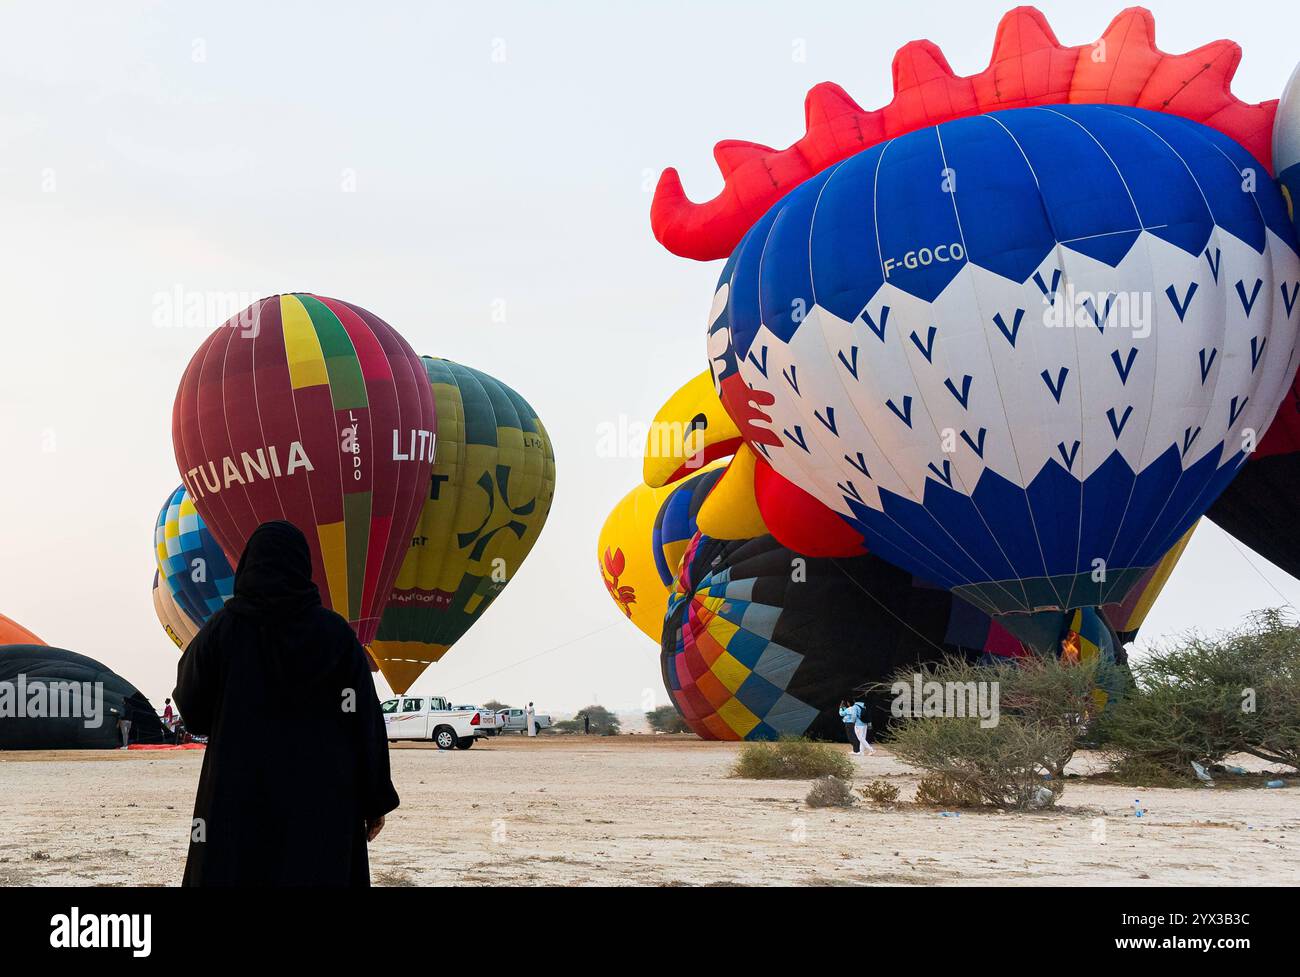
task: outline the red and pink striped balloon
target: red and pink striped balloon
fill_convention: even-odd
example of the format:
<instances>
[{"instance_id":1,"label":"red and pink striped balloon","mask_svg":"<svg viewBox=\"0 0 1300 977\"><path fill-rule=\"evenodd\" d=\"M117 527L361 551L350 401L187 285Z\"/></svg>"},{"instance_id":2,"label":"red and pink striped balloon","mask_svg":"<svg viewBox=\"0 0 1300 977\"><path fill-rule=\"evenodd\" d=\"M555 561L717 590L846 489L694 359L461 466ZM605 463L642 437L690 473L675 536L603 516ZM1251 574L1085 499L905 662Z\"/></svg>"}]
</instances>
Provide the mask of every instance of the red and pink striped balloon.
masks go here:
<instances>
[{"instance_id":1,"label":"red and pink striped balloon","mask_svg":"<svg viewBox=\"0 0 1300 977\"><path fill-rule=\"evenodd\" d=\"M349 620L364 645L372 640L427 494L436 433L435 406L422 362L405 340L382 319L345 301L308 294L285 294L262 299L217 329L194 354L182 378L173 410L173 442L180 473L200 514L234 566L251 534L262 522L284 519L304 531L312 551L313 574L325 604Z\"/></svg>"}]
</instances>

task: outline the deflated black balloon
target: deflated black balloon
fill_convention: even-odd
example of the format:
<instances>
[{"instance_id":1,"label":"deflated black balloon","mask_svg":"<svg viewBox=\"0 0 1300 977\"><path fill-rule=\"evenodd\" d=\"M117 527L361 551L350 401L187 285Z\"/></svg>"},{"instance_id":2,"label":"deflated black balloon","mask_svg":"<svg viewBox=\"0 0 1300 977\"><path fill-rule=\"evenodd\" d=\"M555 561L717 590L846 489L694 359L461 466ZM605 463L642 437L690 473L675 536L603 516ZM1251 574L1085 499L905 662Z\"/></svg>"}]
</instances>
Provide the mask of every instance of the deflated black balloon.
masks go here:
<instances>
[{"instance_id":1,"label":"deflated black balloon","mask_svg":"<svg viewBox=\"0 0 1300 977\"><path fill-rule=\"evenodd\" d=\"M59 648L31 645L0 646L0 749L107 749L121 746L118 719L124 717L132 722L130 737L132 743L162 743L164 738L162 725L151 703L129 682L94 659Z\"/></svg>"}]
</instances>

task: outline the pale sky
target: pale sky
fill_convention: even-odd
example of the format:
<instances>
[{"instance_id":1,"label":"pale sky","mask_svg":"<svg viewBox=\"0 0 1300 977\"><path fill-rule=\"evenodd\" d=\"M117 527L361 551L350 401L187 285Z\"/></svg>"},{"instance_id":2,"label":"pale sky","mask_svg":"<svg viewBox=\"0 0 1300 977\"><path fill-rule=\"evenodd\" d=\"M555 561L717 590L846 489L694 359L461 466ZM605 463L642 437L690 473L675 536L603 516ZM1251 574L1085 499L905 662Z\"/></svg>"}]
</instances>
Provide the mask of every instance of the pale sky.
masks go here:
<instances>
[{"instance_id":1,"label":"pale sky","mask_svg":"<svg viewBox=\"0 0 1300 977\"><path fill-rule=\"evenodd\" d=\"M177 653L158 625L150 600L153 519L178 479L170 438L171 405L183 366L224 312L164 329L154 312L174 294L256 297L295 289L344 298L381 315L421 353L447 357L496 375L536 407L556 444L558 484L554 508L538 545L496 605L415 688L463 702L497 698L566 713L594 701L621 711L664 703L656 648L608 601L595 560L595 537L610 507L640 479L639 442L611 458L597 453L601 425L645 422L675 388L707 365L703 335L718 267L673 257L656 244L648 225L650 194L660 169L675 164L694 200L710 198L722 185L710 152L719 138L746 138L783 148L803 133L803 94L817 81L836 80L866 108L889 101L892 52L919 36L938 43L959 75L984 68L1005 2L561 3L301 3L7 2L0 9L0 265L4 286L0 384L0 610L54 644L95 657L130 679L159 706L173 685ZM1203 523L1147 624L1144 640L1233 625L1252 608L1300 600L1300 584ZM1245 48L1234 90L1248 102L1277 97L1297 60L1294 32L1280 29L1276 2L1152 2L1160 47L1178 53L1226 35ZM1039 3L1064 44L1094 41L1124 4Z\"/></svg>"}]
</instances>

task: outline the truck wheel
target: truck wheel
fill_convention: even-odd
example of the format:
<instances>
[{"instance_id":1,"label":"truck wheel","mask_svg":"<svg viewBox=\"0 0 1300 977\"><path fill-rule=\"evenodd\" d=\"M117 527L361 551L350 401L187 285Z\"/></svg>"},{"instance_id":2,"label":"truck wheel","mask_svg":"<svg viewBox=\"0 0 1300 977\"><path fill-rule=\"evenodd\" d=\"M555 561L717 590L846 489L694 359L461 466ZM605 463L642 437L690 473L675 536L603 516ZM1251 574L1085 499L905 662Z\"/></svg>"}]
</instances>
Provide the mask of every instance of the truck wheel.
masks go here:
<instances>
[{"instance_id":1,"label":"truck wheel","mask_svg":"<svg viewBox=\"0 0 1300 977\"><path fill-rule=\"evenodd\" d=\"M456 748L462 750L468 750L474 745L475 737L472 736L468 737L462 737L456 740Z\"/></svg>"},{"instance_id":2,"label":"truck wheel","mask_svg":"<svg viewBox=\"0 0 1300 977\"><path fill-rule=\"evenodd\" d=\"M458 739L453 728L446 726L440 726L435 729L433 739L438 749L443 750L450 750L456 747Z\"/></svg>"}]
</instances>

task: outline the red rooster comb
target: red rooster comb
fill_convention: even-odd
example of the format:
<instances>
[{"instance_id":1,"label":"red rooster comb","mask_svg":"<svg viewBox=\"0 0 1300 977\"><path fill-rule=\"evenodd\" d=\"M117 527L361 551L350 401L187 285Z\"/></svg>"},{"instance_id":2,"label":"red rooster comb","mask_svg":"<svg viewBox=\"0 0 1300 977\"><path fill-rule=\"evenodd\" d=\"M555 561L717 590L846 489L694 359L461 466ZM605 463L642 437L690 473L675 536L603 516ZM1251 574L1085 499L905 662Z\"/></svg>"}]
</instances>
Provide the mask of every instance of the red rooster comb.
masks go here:
<instances>
[{"instance_id":1,"label":"red rooster comb","mask_svg":"<svg viewBox=\"0 0 1300 977\"><path fill-rule=\"evenodd\" d=\"M865 112L840 86L826 81L810 89L805 100L806 134L784 151L746 141L724 140L713 151L726 185L713 200L698 205L687 198L675 168L663 170L651 205L651 225L657 239L673 254L703 261L726 257L756 220L791 189L835 163L883 140L955 118L994 110L1055 103L1109 103L1169 112L1212 126L1235 140L1271 169L1271 133L1277 100L1250 105L1233 96L1230 85L1242 54L1238 44L1219 39L1182 55L1167 54L1154 46L1154 19L1146 8L1130 7L1119 14L1095 44L1062 47L1042 13L1028 6L1012 9L1000 21L989 66L971 77L956 77L939 48L927 39L909 42L896 53L892 67L894 99L883 108Z\"/></svg>"}]
</instances>

